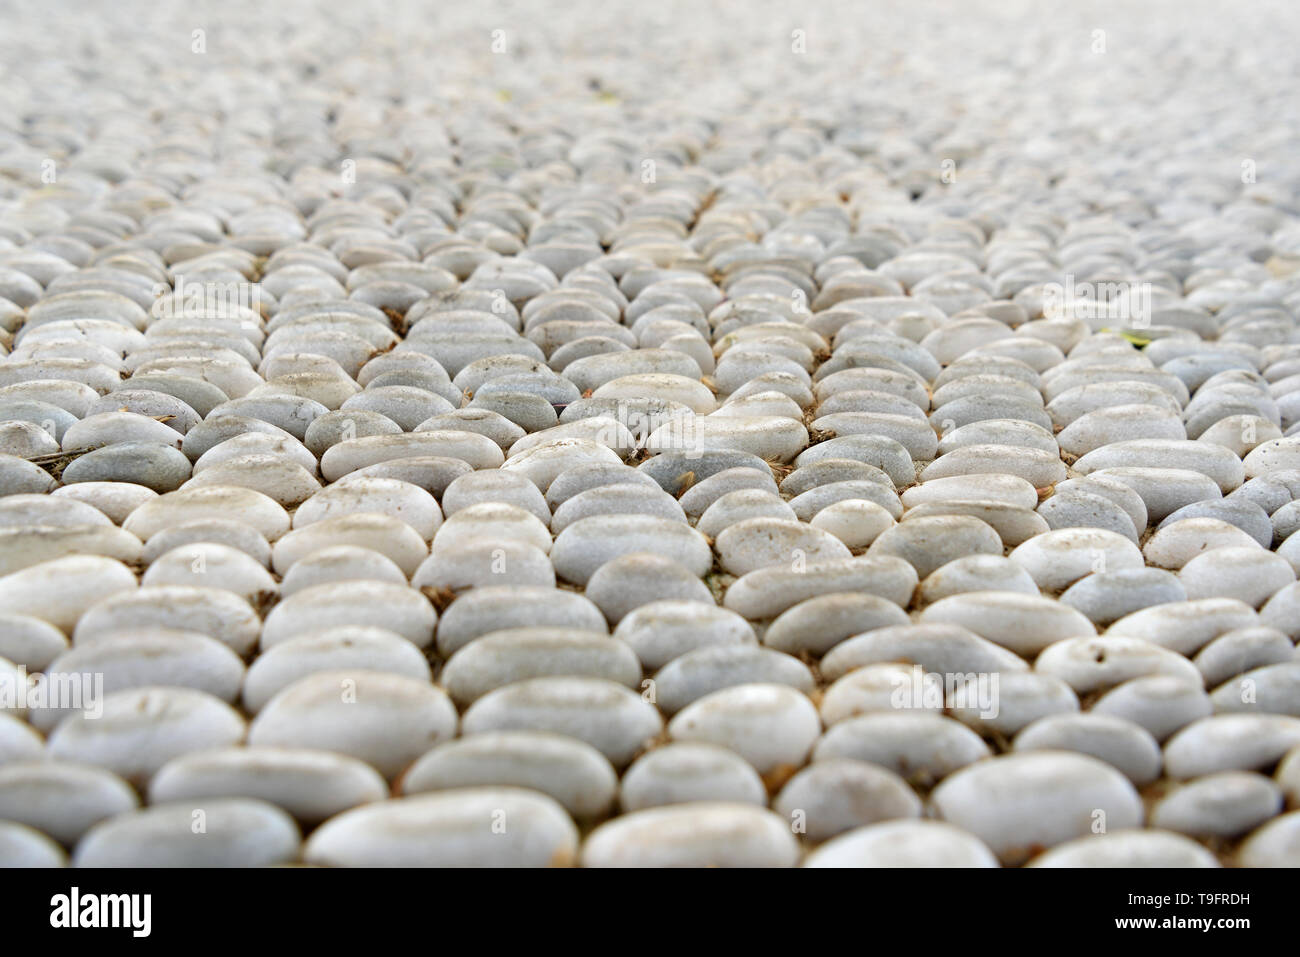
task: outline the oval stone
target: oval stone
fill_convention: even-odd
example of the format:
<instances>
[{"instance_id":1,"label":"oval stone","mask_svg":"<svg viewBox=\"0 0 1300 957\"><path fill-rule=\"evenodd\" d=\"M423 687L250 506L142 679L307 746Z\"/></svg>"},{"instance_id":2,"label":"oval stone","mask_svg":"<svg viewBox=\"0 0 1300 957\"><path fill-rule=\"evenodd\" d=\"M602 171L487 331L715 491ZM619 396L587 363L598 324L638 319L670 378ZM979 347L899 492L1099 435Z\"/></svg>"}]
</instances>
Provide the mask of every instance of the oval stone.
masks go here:
<instances>
[{"instance_id":1,"label":"oval stone","mask_svg":"<svg viewBox=\"0 0 1300 957\"><path fill-rule=\"evenodd\" d=\"M965 830L940 821L922 820L888 821L855 829L829 841L808 855L802 866L836 868L963 867L991 868L1000 866L998 860L985 844Z\"/></svg>"},{"instance_id":2,"label":"oval stone","mask_svg":"<svg viewBox=\"0 0 1300 957\"><path fill-rule=\"evenodd\" d=\"M613 767L598 750L576 739L547 732L521 730L479 733L442 744L421 757L404 775L400 784L404 795L469 787L501 786L518 787L539 791L556 800L577 820L601 819L611 808L619 782Z\"/></svg>"},{"instance_id":3,"label":"oval stone","mask_svg":"<svg viewBox=\"0 0 1300 957\"><path fill-rule=\"evenodd\" d=\"M639 695L623 686L605 679L584 677L544 677L520 681L489 692L470 706L463 718L463 733L468 735L491 731L516 730L549 731L577 738L595 747L617 768L625 767L647 743L661 734L663 723L658 712Z\"/></svg>"},{"instance_id":4,"label":"oval stone","mask_svg":"<svg viewBox=\"0 0 1300 957\"><path fill-rule=\"evenodd\" d=\"M382 801L359 807L333 818L315 832L303 848L304 861L329 866L366 867L531 867L564 866L575 860L579 833L560 804L542 793L512 787L471 787Z\"/></svg>"},{"instance_id":5,"label":"oval stone","mask_svg":"<svg viewBox=\"0 0 1300 957\"><path fill-rule=\"evenodd\" d=\"M263 867L291 862L297 857L300 840L299 829L289 814L264 801L224 797L204 800L198 809L190 802L160 805L120 815L93 827L79 842L72 860L75 867L101 868L114 867ZM203 828L197 831L194 826L196 810L202 811Z\"/></svg>"},{"instance_id":6,"label":"oval stone","mask_svg":"<svg viewBox=\"0 0 1300 957\"><path fill-rule=\"evenodd\" d=\"M1108 829L1138 827L1143 823L1144 811L1138 794L1123 774L1095 758L1063 752L1047 751L1038 753L1005 755L962 769L939 785L931 797L938 815L982 839L1006 864L1022 863L1038 851L1091 833L1100 811Z\"/></svg>"},{"instance_id":7,"label":"oval stone","mask_svg":"<svg viewBox=\"0 0 1300 957\"><path fill-rule=\"evenodd\" d=\"M212 798L235 797L260 800L279 807L305 826L315 825L353 807L388 798L389 790L382 777L366 763L334 752L272 747L236 747L185 754L165 764L152 779L149 786L149 804L184 802L203 807Z\"/></svg>"},{"instance_id":8,"label":"oval stone","mask_svg":"<svg viewBox=\"0 0 1300 957\"><path fill-rule=\"evenodd\" d=\"M748 804L709 802L694 802L646 809L627 814L596 829L583 844L581 861L584 867L790 867L798 861L800 848L787 823L775 814Z\"/></svg>"},{"instance_id":9,"label":"oval stone","mask_svg":"<svg viewBox=\"0 0 1300 957\"><path fill-rule=\"evenodd\" d=\"M700 801L729 802L766 806L767 794L762 780L752 766L733 751L716 745L694 742L677 742L656 747L638 759L625 771L620 787L620 803L623 811L632 812L651 807Z\"/></svg>"},{"instance_id":10,"label":"oval stone","mask_svg":"<svg viewBox=\"0 0 1300 957\"><path fill-rule=\"evenodd\" d=\"M455 734L458 714L445 692L422 681L395 674L352 668L311 674L289 685L268 702L249 728L249 744L256 745L319 748L353 756L368 763L388 779L393 779L431 746Z\"/></svg>"}]
</instances>

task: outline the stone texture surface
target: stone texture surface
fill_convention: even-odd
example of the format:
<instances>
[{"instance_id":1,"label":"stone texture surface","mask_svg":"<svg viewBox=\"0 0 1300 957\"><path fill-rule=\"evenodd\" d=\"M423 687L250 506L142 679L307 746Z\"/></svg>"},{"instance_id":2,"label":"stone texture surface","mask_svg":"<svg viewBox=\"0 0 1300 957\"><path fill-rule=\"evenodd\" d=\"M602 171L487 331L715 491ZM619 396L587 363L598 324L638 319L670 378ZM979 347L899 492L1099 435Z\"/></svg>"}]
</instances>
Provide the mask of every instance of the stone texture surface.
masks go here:
<instances>
[{"instance_id":1,"label":"stone texture surface","mask_svg":"<svg viewBox=\"0 0 1300 957\"><path fill-rule=\"evenodd\" d=\"M1283 3L1248 17L1170 3L1037 12L1020 0L876 15L839 0L809 9L763 0L736 17L685 0L471 5L228 2L202 20L134 0L51 19L57 1L4 14L0 126L0 863L83 864L906 866L1297 865L1300 756L1300 109L1291 75L1300 17ZM211 834L192 842L179 800L211 804Z\"/></svg>"}]
</instances>

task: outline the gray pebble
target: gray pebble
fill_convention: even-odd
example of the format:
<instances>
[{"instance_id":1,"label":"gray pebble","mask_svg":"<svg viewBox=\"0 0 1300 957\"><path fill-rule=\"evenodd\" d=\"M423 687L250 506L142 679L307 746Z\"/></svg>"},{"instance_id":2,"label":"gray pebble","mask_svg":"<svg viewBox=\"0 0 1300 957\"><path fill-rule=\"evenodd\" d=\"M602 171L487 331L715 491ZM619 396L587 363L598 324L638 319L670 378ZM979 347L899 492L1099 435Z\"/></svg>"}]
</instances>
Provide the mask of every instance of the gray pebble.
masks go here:
<instances>
[{"instance_id":1,"label":"gray pebble","mask_svg":"<svg viewBox=\"0 0 1300 957\"><path fill-rule=\"evenodd\" d=\"M1264 775L1241 771L1225 771L1204 776L1182 786L1163 797L1152 809L1150 822L1153 826L1199 838L1234 838L1254 829L1282 811L1283 798L1280 789Z\"/></svg>"},{"instance_id":2,"label":"gray pebble","mask_svg":"<svg viewBox=\"0 0 1300 957\"><path fill-rule=\"evenodd\" d=\"M312 826L360 804L386 799L389 792L384 780L370 765L337 753L307 749L240 747L184 754L164 765L149 783L149 804L186 803L203 806L213 798L236 797L265 801L287 812L303 825Z\"/></svg>"},{"instance_id":3,"label":"gray pebble","mask_svg":"<svg viewBox=\"0 0 1300 957\"><path fill-rule=\"evenodd\" d=\"M67 858L62 848L49 838L32 828L10 821L0 822L0 867L27 868L54 868L67 866Z\"/></svg>"},{"instance_id":4,"label":"gray pebble","mask_svg":"<svg viewBox=\"0 0 1300 957\"><path fill-rule=\"evenodd\" d=\"M574 861L578 844L578 831L561 804L536 791L512 787L472 787L418 795L367 804L332 818L313 833L303 848L304 862L327 866L370 867L531 867L564 866Z\"/></svg>"},{"instance_id":5,"label":"gray pebble","mask_svg":"<svg viewBox=\"0 0 1300 957\"><path fill-rule=\"evenodd\" d=\"M658 712L638 694L612 681L587 677L541 677L517 682L494 690L476 701L464 714L462 731L467 735L490 731L523 730L549 731L577 738L595 747L617 768L626 767L648 742L660 734L663 724Z\"/></svg>"},{"instance_id":6,"label":"gray pebble","mask_svg":"<svg viewBox=\"0 0 1300 957\"><path fill-rule=\"evenodd\" d=\"M726 592L724 606L753 622L773 618L799 602L818 595L847 591L858 591L883 598L901 607L908 605L918 581L916 570L907 562L894 556L869 556L809 563L800 570L773 566L748 573L735 581Z\"/></svg>"},{"instance_id":7,"label":"gray pebble","mask_svg":"<svg viewBox=\"0 0 1300 957\"><path fill-rule=\"evenodd\" d=\"M684 708L668 723L668 733L674 740L705 742L727 747L741 755L762 775L777 774L784 768L794 768L803 764L821 730L821 723L815 707L804 694L787 686L767 683L734 685L708 694Z\"/></svg>"},{"instance_id":8,"label":"gray pebble","mask_svg":"<svg viewBox=\"0 0 1300 957\"><path fill-rule=\"evenodd\" d=\"M1175 779L1186 779L1229 770L1263 770L1271 767L1300 743L1300 718L1273 714L1226 714L1203 718L1184 727L1165 744L1165 763L1168 776Z\"/></svg>"},{"instance_id":9,"label":"gray pebble","mask_svg":"<svg viewBox=\"0 0 1300 957\"><path fill-rule=\"evenodd\" d=\"M918 623L952 625L964 628L1026 658L1030 658L1055 641L1095 634L1095 629L1087 618L1070 607L1063 601L1059 603L1038 595L1007 591L976 591L945 598L927 607L918 619Z\"/></svg>"},{"instance_id":10,"label":"gray pebble","mask_svg":"<svg viewBox=\"0 0 1300 957\"><path fill-rule=\"evenodd\" d=\"M1060 844L1031 860L1026 866L1056 868L1213 868L1221 866L1215 856L1194 841L1173 833L1151 829L1129 829L1109 832L1104 835L1090 835Z\"/></svg>"},{"instance_id":11,"label":"gray pebble","mask_svg":"<svg viewBox=\"0 0 1300 957\"><path fill-rule=\"evenodd\" d=\"M1136 611L1156 605L1180 602L1189 597L1180 579L1169 572L1153 568L1133 568L1098 573L1087 576L1068 588L1060 597L1060 603L1079 610L1098 626L1104 626Z\"/></svg>"},{"instance_id":12,"label":"gray pebble","mask_svg":"<svg viewBox=\"0 0 1300 957\"><path fill-rule=\"evenodd\" d=\"M816 596L801 602L786 610L769 625L763 636L763 644L790 655L806 653L818 656L824 655L839 643L853 636L879 628L908 623L907 615L896 605L879 596L845 592Z\"/></svg>"},{"instance_id":13,"label":"gray pebble","mask_svg":"<svg viewBox=\"0 0 1300 957\"><path fill-rule=\"evenodd\" d=\"M196 809L193 801L160 805L116 816L90 830L78 843L72 862L75 867L262 867L291 862L297 857L300 840L299 830L291 817L274 805L258 800L225 797L206 800ZM202 812L204 827L199 831L193 827L196 810Z\"/></svg>"},{"instance_id":14,"label":"gray pebble","mask_svg":"<svg viewBox=\"0 0 1300 957\"><path fill-rule=\"evenodd\" d=\"M609 813L619 785L614 769L599 751L576 739L546 732L522 731L484 732L441 744L416 761L402 778L402 791L407 795L464 788L493 786L530 788L555 799L577 820L599 819Z\"/></svg>"},{"instance_id":15,"label":"gray pebble","mask_svg":"<svg viewBox=\"0 0 1300 957\"><path fill-rule=\"evenodd\" d=\"M961 867L990 868L999 866L997 859L985 844L965 830L940 821L922 820L906 820L885 822L849 831L819 847L804 860L804 867L849 867L884 868L907 867Z\"/></svg>"},{"instance_id":16,"label":"gray pebble","mask_svg":"<svg viewBox=\"0 0 1300 957\"><path fill-rule=\"evenodd\" d=\"M95 824L134 810L139 806L139 799L126 782L108 770L83 763L39 760L6 764L0 768L0 812L6 820L31 827L65 846L71 847Z\"/></svg>"},{"instance_id":17,"label":"gray pebble","mask_svg":"<svg viewBox=\"0 0 1300 957\"><path fill-rule=\"evenodd\" d=\"M1237 859L1241 867L1295 867L1300 858L1300 813L1292 812L1276 818L1252 833L1240 847Z\"/></svg>"},{"instance_id":18,"label":"gray pebble","mask_svg":"<svg viewBox=\"0 0 1300 957\"><path fill-rule=\"evenodd\" d=\"M431 746L454 735L458 721L455 709L445 692L422 681L395 674L354 668L316 672L294 682L271 699L250 726L248 740L251 745L314 748L333 751L363 760L391 781Z\"/></svg>"},{"instance_id":19,"label":"gray pebble","mask_svg":"<svg viewBox=\"0 0 1300 957\"><path fill-rule=\"evenodd\" d=\"M1019 863L1032 856L1036 848L1048 848L1091 832L1100 815L1107 830L1141 826L1144 814L1139 796L1125 777L1107 764L1085 755L1051 751L998 756L955 773L937 788L931 798L940 816L981 838L1006 863Z\"/></svg>"},{"instance_id":20,"label":"gray pebble","mask_svg":"<svg viewBox=\"0 0 1300 957\"><path fill-rule=\"evenodd\" d=\"M992 754L986 744L971 730L958 722L941 715L916 711L903 711L896 713L873 713L842 721L832 726L817 742L813 755L814 762L848 758L884 767L917 786L929 786L959 770Z\"/></svg>"},{"instance_id":21,"label":"gray pebble","mask_svg":"<svg viewBox=\"0 0 1300 957\"><path fill-rule=\"evenodd\" d=\"M457 651L441 670L440 683L460 707L466 707L489 692L516 681L549 676L586 676L611 680L635 689L641 682L641 665L629 646L600 632L580 632L557 628L527 627L493 632L476 638Z\"/></svg>"},{"instance_id":22,"label":"gray pebble","mask_svg":"<svg viewBox=\"0 0 1300 957\"><path fill-rule=\"evenodd\" d=\"M653 749L638 759L626 771L619 786L619 801L623 811L632 812L665 805L707 801L767 806L767 794L762 780L752 766L733 751L713 744L686 742L672 742Z\"/></svg>"},{"instance_id":23,"label":"gray pebble","mask_svg":"<svg viewBox=\"0 0 1300 957\"><path fill-rule=\"evenodd\" d=\"M815 687L814 678L808 667L794 657L769 649L748 644L705 646L675 657L656 673L652 680L645 683L653 695L653 702L666 714L674 714L703 697L725 688L751 684L773 684L786 685L806 694L811 694Z\"/></svg>"},{"instance_id":24,"label":"gray pebble","mask_svg":"<svg viewBox=\"0 0 1300 957\"><path fill-rule=\"evenodd\" d=\"M584 841L581 858L583 867L790 867L798 861L799 846L787 823L774 813L746 804L706 801L643 809L623 816L598 828Z\"/></svg>"},{"instance_id":25,"label":"gray pebble","mask_svg":"<svg viewBox=\"0 0 1300 957\"><path fill-rule=\"evenodd\" d=\"M1251 627L1247 626L1225 632L1202 647L1193 660L1204 677L1207 687L1215 688L1231 678L1259 667L1290 662L1294 656L1294 646L1288 637L1275 629L1261 626Z\"/></svg>"},{"instance_id":26,"label":"gray pebble","mask_svg":"<svg viewBox=\"0 0 1300 957\"><path fill-rule=\"evenodd\" d=\"M1131 722L1114 716L1078 713L1047 716L1025 727L1016 736L1013 747L1017 751L1070 751L1090 755L1118 769L1136 786L1140 787L1151 783L1159 777L1161 768L1161 751L1158 743L1145 729Z\"/></svg>"},{"instance_id":27,"label":"gray pebble","mask_svg":"<svg viewBox=\"0 0 1300 957\"><path fill-rule=\"evenodd\" d=\"M921 801L901 778L885 769L868 763L845 759L818 761L800 772L787 782L773 801L773 810L784 817L811 841L819 843L847 831L888 820L920 817Z\"/></svg>"}]
</instances>

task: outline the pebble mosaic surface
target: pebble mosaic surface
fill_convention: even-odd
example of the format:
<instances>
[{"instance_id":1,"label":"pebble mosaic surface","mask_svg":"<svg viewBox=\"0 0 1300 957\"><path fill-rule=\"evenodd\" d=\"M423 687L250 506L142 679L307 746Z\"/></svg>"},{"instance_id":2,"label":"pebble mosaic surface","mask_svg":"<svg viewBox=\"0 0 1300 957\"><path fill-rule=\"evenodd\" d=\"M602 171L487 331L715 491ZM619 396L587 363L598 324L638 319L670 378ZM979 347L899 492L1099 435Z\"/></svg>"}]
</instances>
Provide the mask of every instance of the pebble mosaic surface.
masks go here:
<instances>
[{"instance_id":1,"label":"pebble mosaic surface","mask_svg":"<svg viewBox=\"0 0 1300 957\"><path fill-rule=\"evenodd\" d=\"M664 2L140 5L8 4L0 39L0 865L1163 866L1300 866L1300 98L1296 94L1300 15L1294 5L913 3L901 8Z\"/></svg>"}]
</instances>

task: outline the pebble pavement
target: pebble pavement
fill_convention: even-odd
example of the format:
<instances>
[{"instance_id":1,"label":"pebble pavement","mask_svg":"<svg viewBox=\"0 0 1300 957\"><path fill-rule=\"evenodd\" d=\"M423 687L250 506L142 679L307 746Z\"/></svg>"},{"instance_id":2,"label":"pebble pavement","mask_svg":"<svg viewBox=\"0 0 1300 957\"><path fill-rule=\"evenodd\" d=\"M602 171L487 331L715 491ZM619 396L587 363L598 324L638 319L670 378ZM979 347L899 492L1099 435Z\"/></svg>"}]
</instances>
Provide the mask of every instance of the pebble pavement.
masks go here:
<instances>
[{"instance_id":1,"label":"pebble pavement","mask_svg":"<svg viewBox=\"0 0 1300 957\"><path fill-rule=\"evenodd\" d=\"M111 8L52 2L5 12L0 54L0 865L93 866L1300 866L1300 100L1294 95L1300 16L1290 3L909 4L905 7L611 2L153 5L127 0Z\"/></svg>"}]
</instances>

